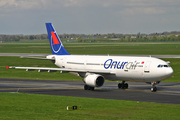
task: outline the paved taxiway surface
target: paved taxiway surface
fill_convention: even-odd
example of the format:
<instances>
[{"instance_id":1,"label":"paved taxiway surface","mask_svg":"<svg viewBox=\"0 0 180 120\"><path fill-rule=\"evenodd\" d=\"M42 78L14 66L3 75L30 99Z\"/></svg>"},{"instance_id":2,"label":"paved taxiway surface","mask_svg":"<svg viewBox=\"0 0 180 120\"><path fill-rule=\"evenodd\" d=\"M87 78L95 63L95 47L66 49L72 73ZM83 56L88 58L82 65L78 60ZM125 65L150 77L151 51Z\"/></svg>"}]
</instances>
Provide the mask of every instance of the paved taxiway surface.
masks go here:
<instances>
[{"instance_id":1,"label":"paved taxiway surface","mask_svg":"<svg viewBox=\"0 0 180 120\"><path fill-rule=\"evenodd\" d=\"M180 83L161 83L157 86L158 90L157 92L152 92L150 91L151 85L145 83L133 82L128 82L130 88L125 90L119 89L117 87L118 82L105 82L104 86L102 88L98 88L93 91L86 91L83 89L84 85L85 84L81 81L66 81L46 80L36 80L16 79L10 79L0 78L0 92L13 92L11 93L18 92L22 93L39 94L55 95L68 96L81 97L96 98L109 99L126 100L137 101L148 102L163 103L176 104L180 104Z\"/></svg>"}]
</instances>

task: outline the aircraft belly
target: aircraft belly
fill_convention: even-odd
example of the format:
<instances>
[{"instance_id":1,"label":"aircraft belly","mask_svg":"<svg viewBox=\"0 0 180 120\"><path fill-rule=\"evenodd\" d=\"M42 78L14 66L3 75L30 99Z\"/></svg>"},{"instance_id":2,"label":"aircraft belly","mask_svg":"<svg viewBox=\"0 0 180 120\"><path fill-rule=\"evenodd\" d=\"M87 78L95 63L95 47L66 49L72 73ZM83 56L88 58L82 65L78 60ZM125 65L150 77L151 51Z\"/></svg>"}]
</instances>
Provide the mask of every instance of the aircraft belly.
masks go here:
<instances>
[{"instance_id":1,"label":"aircraft belly","mask_svg":"<svg viewBox=\"0 0 180 120\"><path fill-rule=\"evenodd\" d=\"M104 79L113 80L119 80L117 76L114 74L101 74L106 78Z\"/></svg>"}]
</instances>

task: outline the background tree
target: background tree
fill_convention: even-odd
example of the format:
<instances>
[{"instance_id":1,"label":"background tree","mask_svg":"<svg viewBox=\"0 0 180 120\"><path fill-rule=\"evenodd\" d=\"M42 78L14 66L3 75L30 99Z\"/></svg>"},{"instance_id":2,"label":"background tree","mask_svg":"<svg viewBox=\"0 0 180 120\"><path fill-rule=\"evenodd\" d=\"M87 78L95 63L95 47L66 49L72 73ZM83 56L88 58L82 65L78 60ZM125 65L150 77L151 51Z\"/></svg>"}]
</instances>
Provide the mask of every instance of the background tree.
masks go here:
<instances>
[{"instance_id":1,"label":"background tree","mask_svg":"<svg viewBox=\"0 0 180 120\"><path fill-rule=\"evenodd\" d=\"M31 40L35 39L33 38L35 37L31 35L29 38Z\"/></svg>"},{"instance_id":2,"label":"background tree","mask_svg":"<svg viewBox=\"0 0 180 120\"><path fill-rule=\"evenodd\" d=\"M82 38L80 37L78 37L77 40L78 42L82 42Z\"/></svg>"}]
</instances>

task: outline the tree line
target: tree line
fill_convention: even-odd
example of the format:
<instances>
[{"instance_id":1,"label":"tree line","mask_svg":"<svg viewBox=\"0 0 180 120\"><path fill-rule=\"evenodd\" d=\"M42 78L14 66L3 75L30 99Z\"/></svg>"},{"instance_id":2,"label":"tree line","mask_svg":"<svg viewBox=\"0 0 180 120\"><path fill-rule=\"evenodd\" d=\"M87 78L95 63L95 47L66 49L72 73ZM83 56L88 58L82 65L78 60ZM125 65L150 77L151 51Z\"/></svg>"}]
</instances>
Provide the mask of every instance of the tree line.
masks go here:
<instances>
[{"instance_id":1,"label":"tree line","mask_svg":"<svg viewBox=\"0 0 180 120\"><path fill-rule=\"evenodd\" d=\"M0 41L3 42L17 42L21 40L30 40L41 39L39 40L43 39L41 40L46 39L47 39L47 35L46 34L42 34L40 35L0 35Z\"/></svg>"},{"instance_id":2,"label":"tree line","mask_svg":"<svg viewBox=\"0 0 180 120\"><path fill-rule=\"evenodd\" d=\"M93 34L89 35L81 34L62 34L58 35L62 41L67 42L114 42L145 42L168 41L180 41L180 32L176 31L171 31L173 32L154 33L148 34L143 34L139 33L135 34L117 34L113 33L105 34ZM46 34L41 34L39 35L0 35L0 42L17 42L21 40L23 41L24 40L43 40L48 39L48 35Z\"/></svg>"}]
</instances>

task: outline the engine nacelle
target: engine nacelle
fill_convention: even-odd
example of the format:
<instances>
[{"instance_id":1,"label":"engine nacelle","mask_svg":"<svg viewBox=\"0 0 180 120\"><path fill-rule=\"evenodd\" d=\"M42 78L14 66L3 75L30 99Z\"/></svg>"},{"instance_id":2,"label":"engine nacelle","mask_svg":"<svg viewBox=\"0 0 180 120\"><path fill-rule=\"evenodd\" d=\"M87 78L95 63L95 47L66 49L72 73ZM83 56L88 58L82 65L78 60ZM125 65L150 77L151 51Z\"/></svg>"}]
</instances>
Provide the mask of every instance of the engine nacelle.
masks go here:
<instances>
[{"instance_id":1,"label":"engine nacelle","mask_svg":"<svg viewBox=\"0 0 180 120\"><path fill-rule=\"evenodd\" d=\"M93 75L89 75L84 78L84 82L88 85L92 87L99 87L103 86L105 80L103 76L96 74L91 74Z\"/></svg>"}]
</instances>

